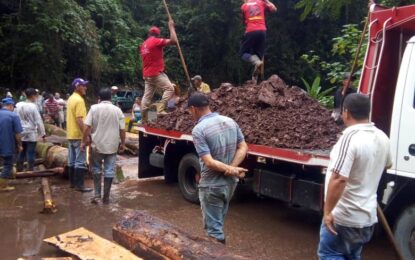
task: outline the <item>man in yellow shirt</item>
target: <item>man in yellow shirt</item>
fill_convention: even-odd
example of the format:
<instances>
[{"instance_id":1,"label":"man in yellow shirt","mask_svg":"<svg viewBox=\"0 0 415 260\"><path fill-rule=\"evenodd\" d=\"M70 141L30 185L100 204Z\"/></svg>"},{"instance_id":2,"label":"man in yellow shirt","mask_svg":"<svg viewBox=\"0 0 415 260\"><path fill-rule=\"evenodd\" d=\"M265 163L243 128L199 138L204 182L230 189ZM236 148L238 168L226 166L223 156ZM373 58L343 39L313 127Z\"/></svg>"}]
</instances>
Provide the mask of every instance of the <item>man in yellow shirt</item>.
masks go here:
<instances>
[{"instance_id":1,"label":"man in yellow shirt","mask_svg":"<svg viewBox=\"0 0 415 260\"><path fill-rule=\"evenodd\" d=\"M210 86L202 81L202 77L199 75L197 75L192 78L192 81L197 91L201 92L206 94L211 92L210 87Z\"/></svg>"},{"instance_id":2,"label":"man in yellow shirt","mask_svg":"<svg viewBox=\"0 0 415 260\"><path fill-rule=\"evenodd\" d=\"M84 192L89 192L93 189L84 187L84 175L87 173L88 169L86 165L86 153L84 149L81 149L81 141L83 137L84 125L84 120L87 113L84 98L82 97L86 95L88 81L84 80L81 78L75 78L72 83L73 94L69 98L67 102L67 123L68 155L68 163L70 184L71 188L75 188L77 191Z\"/></svg>"}]
</instances>

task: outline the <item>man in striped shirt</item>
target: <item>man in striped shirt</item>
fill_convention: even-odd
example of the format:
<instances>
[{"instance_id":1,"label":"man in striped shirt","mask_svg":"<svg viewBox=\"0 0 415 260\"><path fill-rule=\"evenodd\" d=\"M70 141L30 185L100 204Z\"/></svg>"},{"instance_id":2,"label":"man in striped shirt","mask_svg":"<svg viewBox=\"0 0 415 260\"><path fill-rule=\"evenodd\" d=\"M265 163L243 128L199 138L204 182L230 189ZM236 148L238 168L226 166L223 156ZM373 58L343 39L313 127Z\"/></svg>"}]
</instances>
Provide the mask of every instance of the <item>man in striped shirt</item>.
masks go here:
<instances>
[{"instance_id":1,"label":"man in striped shirt","mask_svg":"<svg viewBox=\"0 0 415 260\"><path fill-rule=\"evenodd\" d=\"M323 221L320 232L320 241L318 253L320 259L360 259L363 247L372 237L375 223L377 223L377 190L382 174L386 168L391 167L390 143L386 134L369 122L370 102L368 97L361 94L353 93L346 97L343 104L342 119L347 127L331 152L329 165L327 172L325 187L326 192Z\"/></svg>"},{"instance_id":2,"label":"man in striped shirt","mask_svg":"<svg viewBox=\"0 0 415 260\"><path fill-rule=\"evenodd\" d=\"M47 114L53 121L55 125L59 126L59 109L60 111L59 103L57 102L52 94L48 94L48 98L45 102L44 104L44 108L45 114Z\"/></svg>"},{"instance_id":3,"label":"man in striped shirt","mask_svg":"<svg viewBox=\"0 0 415 260\"><path fill-rule=\"evenodd\" d=\"M238 166L245 158L247 151L247 146L240 128L233 119L211 112L208 98L204 93L197 92L190 96L188 103L189 111L198 123L193 129L192 134L194 144L200 159L201 169L201 178L199 184L199 195L204 223L205 229L210 237L222 243L225 243L225 236L223 230L224 220L227 213L229 204L234 192L239 178L243 178L247 170Z\"/></svg>"}]
</instances>

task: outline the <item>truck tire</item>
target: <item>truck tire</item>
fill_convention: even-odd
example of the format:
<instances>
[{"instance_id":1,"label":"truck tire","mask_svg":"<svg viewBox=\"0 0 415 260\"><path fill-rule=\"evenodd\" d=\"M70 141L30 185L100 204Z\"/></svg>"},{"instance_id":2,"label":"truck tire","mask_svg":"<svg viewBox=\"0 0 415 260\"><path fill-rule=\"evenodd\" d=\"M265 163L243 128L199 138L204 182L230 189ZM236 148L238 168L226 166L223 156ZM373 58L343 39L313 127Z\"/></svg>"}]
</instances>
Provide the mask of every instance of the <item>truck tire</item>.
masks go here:
<instances>
[{"instance_id":1,"label":"truck tire","mask_svg":"<svg viewBox=\"0 0 415 260\"><path fill-rule=\"evenodd\" d=\"M396 222L394 233L396 241L402 252L404 259L415 259L415 205L411 205L405 209L399 217Z\"/></svg>"},{"instance_id":2,"label":"truck tire","mask_svg":"<svg viewBox=\"0 0 415 260\"><path fill-rule=\"evenodd\" d=\"M184 155L180 162L178 170L178 180L180 189L182 194L185 199L193 203L199 203L198 190L196 180L196 174L200 174L201 168L200 170L200 165L198 157L192 153Z\"/></svg>"}]
</instances>

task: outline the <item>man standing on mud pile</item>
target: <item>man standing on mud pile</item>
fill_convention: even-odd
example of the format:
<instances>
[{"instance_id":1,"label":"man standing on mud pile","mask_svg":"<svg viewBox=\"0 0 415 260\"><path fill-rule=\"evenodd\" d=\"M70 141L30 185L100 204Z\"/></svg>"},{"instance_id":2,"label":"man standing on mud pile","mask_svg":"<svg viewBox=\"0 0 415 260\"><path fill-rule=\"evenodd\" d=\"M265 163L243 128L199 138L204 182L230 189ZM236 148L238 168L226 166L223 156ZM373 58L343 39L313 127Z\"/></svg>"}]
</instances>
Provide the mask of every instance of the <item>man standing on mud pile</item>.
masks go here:
<instances>
[{"instance_id":1,"label":"man standing on mud pile","mask_svg":"<svg viewBox=\"0 0 415 260\"><path fill-rule=\"evenodd\" d=\"M112 104L111 99L111 90L108 88L103 88L99 93L100 103L92 106L85 120L85 129L83 137L82 149L85 149L85 146L89 145L89 136L92 136L92 143L91 141L92 151L91 155L92 161L92 168L95 194L92 203L98 203L101 197L101 173L104 172L104 188L103 203L108 204L111 186L116 170L116 163L117 151L123 152L125 149L125 126L124 115L119 107Z\"/></svg>"},{"instance_id":2,"label":"man standing on mud pile","mask_svg":"<svg viewBox=\"0 0 415 260\"><path fill-rule=\"evenodd\" d=\"M209 236L225 245L225 237L223 229L225 217L227 213L230 201L237 185L238 178L243 178L247 170L238 166L245 158L247 151L247 145L244 140L244 137L238 125L233 119L211 112L208 98L204 93L196 92L189 97L188 104L189 112L198 123L193 129L192 134L195 147L200 159L201 169L201 178L199 184L199 194L205 230Z\"/></svg>"},{"instance_id":3,"label":"man standing on mud pile","mask_svg":"<svg viewBox=\"0 0 415 260\"><path fill-rule=\"evenodd\" d=\"M276 6L268 0L244 0L244 3L241 8L242 13L246 27L245 34L242 41L240 49L240 54L242 59L247 62L251 63L254 67L252 75L252 80L256 80L263 62L262 60L264 56L266 39L266 32L265 11L276 12L277 10Z\"/></svg>"},{"instance_id":4,"label":"man standing on mud pile","mask_svg":"<svg viewBox=\"0 0 415 260\"><path fill-rule=\"evenodd\" d=\"M69 171L70 187L82 192L90 192L92 189L84 187L84 176L88 171L86 163L86 151L81 149L81 140L83 139L84 121L87 112L83 96L86 96L87 85L89 82L79 78L73 80L71 87L74 91L67 102L67 128L68 150L68 165Z\"/></svg>"},{"instance_id":5,"label":"man standing on mud pile","mask_svg":"<svg viewBox=\"0 0 415 260\"><path fill-rule=\"evenodd\" d=\"M19 153L23 150L20 133L23 131L20 121L19 117L13 112L14 108L14 102L12 98L3 98L2 101L2 109L0 109L0 143L1 141L0 150L0 157L3 161L3 168L0 175L0 191L10 191L14 190L14 187L8 185L7 179L12 178L13 158L16 152L16 146Z\"/></svg>"},{"instance_id":6,"label":"man standing on mud pile","mask_svg":"<svg viewBox=\"0 0 415 260\"><path fill-rule=\"evenodd\" d=\"M29 171L33 171L36 153L35 149L37 144L38 136L42 137L45 142L45 135L46 137L43 121L35 103L38 97L36 90L32 88L29 88L25 91L27 100L23 101L16 104L16 112L20 119L23 129L22 135L22 139L23 151L19 155L17 159L16 168L17 171L20 172L24 170L24 162L26 159L28 164L27 169Z\"/></svg>"},{"instance_id":7,"label":"man standing on mud pile","mask_svg":"<svg viewBox=\"0 0 415 260\"><path fill-rule=\"evenodd\" d=\"M320 242L318 250L318 255L321 260L330 259L360 259L363 247L372 237L375 223L377 223L377 191L380 179L384 170L391 166L390 142L386 134L369 122L370 102L368 97L361 94L354 93L347 96L344 101L342 115L343 121L347 127L330 153L330 162L327 171L325 186L326 195L324 209L324 216L320 231Z\"/></svg>"},{"instance_id":8,"label":"man standing on mud pile","mask_svg":"<svg viewBox=\"0 0 415 260\"><path fill-rule=\"evenodd\" d=\"M161 115L167 114L166 109L167 102L174 95L174 88L168 77L164 72L163 48L169 45L173 45L177 43L177 38L173 20L169 20L168 24L170 33L170 39L157 38L160 36L160 29L154 26L150 28L147 39L140 47L140 53L143 65L143 77L145 81L145 89L142 101L142 123L148 123L148 111L156 89L160 89L164 91L161 101L161 106L159 107L157 112Z\"/></svg>"}]
</instances>

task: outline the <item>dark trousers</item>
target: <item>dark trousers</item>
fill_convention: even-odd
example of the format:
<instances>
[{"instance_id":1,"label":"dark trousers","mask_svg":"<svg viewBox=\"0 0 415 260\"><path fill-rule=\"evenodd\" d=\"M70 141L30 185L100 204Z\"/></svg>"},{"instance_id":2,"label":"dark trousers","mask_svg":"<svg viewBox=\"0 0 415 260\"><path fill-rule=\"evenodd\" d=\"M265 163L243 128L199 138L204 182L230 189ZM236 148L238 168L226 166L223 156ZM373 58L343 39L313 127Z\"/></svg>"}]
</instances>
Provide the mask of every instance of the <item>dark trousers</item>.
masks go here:
<instances>
[{"instance_id":1,"label":"dark trousers","mask_svg":"<svg viewBox=\"0 0 415 260\"><path fill-rule=\"evenodd\" d=\"M265 49L266 31L251 31L253 32L246 33L243 38L241 43L240 52L240 56L243 58L247 56L248 55L256 55L261 59L263 58L265 51Z\"/></svg>"},{"instance_id":2,"label":"dark trousers","mask_svg":"<svg viewBox=\"0 0 415 260\"><path fill-rule=\"evenodd\" d=\"M23 163L26 159L27 161L29 166L33 166L35 161L35 151L37 142L31 142L23 141L22 144L23 147L23 151L19 153L17 161L19 163Z\"/></svg>"},{"instance_id":3,"label":"dark trousers","mask_svg":"<svg viewBox=\"0 0 415 260\"><path fill-rule=\"evenodd\" d=\"M2 159L3 164L2 162L3 169L0 174L0 178L4 178L4 179L13 177L12 176L13 160L13 155L5 156L1 156L0 154L0 159Z\"/></svg>"}]
</instances>

